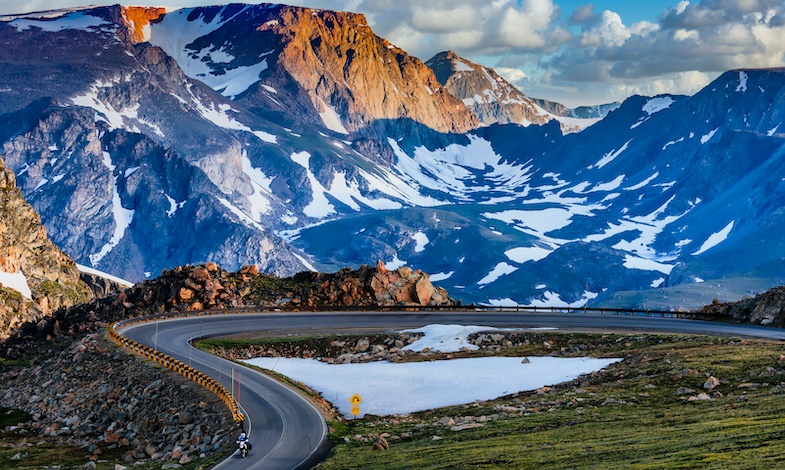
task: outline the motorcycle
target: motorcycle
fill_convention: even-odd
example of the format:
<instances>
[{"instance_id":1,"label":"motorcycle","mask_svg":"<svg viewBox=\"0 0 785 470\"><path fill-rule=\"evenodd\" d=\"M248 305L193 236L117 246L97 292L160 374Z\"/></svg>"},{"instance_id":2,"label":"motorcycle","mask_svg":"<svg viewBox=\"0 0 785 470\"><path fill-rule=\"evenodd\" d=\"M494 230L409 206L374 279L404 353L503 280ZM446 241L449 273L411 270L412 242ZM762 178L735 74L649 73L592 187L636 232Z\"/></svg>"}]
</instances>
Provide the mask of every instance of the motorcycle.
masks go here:
<instances>
[{"instance_id":1,"label":"motorcycle","mask_svg":"<svg viewBox=\"0 0 785 470\"><path fill-rule=\"evenodd\" d=\"M250 446L247 441L241 441L237 443L240 451L240 455L243 459L246 457L250 449Z\"/></svg>"}]
</instances>

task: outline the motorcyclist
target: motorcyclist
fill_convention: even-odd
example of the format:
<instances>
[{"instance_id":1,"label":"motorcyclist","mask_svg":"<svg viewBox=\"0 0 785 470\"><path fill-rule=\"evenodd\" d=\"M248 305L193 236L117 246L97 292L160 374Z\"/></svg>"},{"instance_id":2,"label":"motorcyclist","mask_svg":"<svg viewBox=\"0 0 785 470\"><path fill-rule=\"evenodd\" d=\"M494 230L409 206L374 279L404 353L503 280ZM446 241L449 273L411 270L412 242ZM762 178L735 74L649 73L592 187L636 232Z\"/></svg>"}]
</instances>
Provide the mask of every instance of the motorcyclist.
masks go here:
<instances>
[{"instance_id":1,"label":"motorcyclist","mask_svg":"<svg viewBox=\"0 0 785 470\"><path fill-rule=\"evenodd\" d=\"M241 432L236 442L238 446L238 448L243 449L244 446L249 451L251 448L250 440L248 438L245 432Z\"/></svg>"}]
</instances>

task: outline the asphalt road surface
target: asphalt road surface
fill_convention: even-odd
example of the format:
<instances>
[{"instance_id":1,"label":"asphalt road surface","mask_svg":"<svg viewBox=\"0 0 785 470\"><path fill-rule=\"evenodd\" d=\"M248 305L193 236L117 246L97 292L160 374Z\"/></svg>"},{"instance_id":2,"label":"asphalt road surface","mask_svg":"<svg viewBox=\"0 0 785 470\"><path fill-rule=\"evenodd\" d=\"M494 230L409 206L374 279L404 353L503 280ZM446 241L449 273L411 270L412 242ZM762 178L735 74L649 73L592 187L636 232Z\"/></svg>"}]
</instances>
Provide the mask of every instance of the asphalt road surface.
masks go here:
<instances>
[{"instance_id":1,"label":"asphalt road surface","mask_svg":"<svg viewBox=\"0 0 785 470\"><path fill-rule=\"evenodd\" d=\"M217 315L179 318L129 326L119 331L122 335L139 343L153 347L210 375L234 392L246 416L245 429L249 434L254 449L244 460L236 453L215 467L223 470L238 469L294 469L309 468L323 459L329 451L326 423L318 410L299 394L273 379L248 368L205 353L189 346L189 339L249 332L263 332L267 334L316 334L328 332L414 328L436 323L490 326L504 328L554 327L562 330L648 332L747 337L774 340L785 340L785 330L757 326L667 318L602 315L475 312L423 313L274 313Z\"/></svg>"}]
</instances>

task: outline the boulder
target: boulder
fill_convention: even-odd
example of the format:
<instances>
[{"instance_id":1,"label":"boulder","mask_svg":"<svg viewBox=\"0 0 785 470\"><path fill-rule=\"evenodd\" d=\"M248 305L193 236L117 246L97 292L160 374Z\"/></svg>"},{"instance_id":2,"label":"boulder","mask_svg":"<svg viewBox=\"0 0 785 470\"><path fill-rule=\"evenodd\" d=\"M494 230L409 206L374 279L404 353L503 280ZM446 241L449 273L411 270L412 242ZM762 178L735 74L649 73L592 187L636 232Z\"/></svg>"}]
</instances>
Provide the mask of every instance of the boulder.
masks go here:
<instances>
[{"instance_id":1,"label":"boulder","mask_svg":"<svg viewBox=\"0 0 785 470\"><path fill-rule=\"evenodd\" d=\"M703 388L708 390L712 390L718 386L720 385L720 381L711 375L704 384Z\"/></svg>"}]
</instances>

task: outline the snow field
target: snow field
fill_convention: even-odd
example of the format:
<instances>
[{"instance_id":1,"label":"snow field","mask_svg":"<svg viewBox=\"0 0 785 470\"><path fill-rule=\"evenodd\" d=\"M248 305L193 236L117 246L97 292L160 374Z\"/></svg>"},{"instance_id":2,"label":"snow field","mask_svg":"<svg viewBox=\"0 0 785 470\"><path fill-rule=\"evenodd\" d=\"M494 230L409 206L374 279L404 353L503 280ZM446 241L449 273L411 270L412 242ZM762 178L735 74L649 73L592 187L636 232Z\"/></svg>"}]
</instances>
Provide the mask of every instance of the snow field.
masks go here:
<instances>
[{"instance_id":1,"label":"snow field","mask_svg":"<svg viewBox=\"0 0 785 470\"><path fill-rule=\"evenodd\" d=\"M360 406L361 416L367 414L381 415L402 414L483 400L488 400L515 393L571 380L577 377L606 367L621 359L533 357L526 364L522 357L484 357L413 363L398 363L380 362L333 365L311 359L289 358L257 358L244 361L249 364L281 373L308 386L333 403L344 416L351 417L351 404L348 399L356 392L362 399ZM423 332L426 336L406 347L415 351L429 348L449 352L469 345L468 336L473 333L497 330L489 327L452 325L429 325L411 332Z\"/></svg>"}]
</instances>

